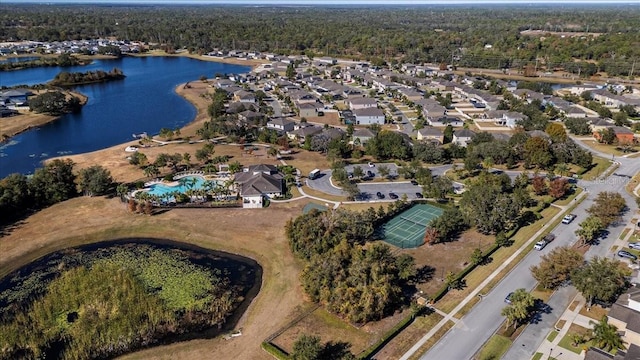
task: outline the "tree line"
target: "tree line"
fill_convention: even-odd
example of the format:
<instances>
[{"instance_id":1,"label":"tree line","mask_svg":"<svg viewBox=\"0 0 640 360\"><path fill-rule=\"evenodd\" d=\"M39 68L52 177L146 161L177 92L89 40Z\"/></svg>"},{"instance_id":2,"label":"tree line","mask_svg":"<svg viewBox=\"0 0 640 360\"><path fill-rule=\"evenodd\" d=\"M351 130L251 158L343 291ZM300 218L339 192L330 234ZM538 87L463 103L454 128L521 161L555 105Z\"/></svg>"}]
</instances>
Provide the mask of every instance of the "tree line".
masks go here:
<instances>
[{"instance_id":1,"label":"tree line","mask_svg":"<svg viewBox=\"0 0 640 360\"><path fill-rule=\"evenodd\" d=\"M69 86L102 82L124 79L126 77L121 70L117 68L115 68L108 72L100 70L83 72L68 72L64 71L57 74L53 80L49 84L53 86Z\"/></svg>"},{"instance_id":2,"label":"tree line","mask_svg":"<svg viewBox=\"0 0 640 360\"><path fill-rule=\"evenodd\" d=\"M633 59L640 55L637 39L639 24L638 9L626 6L586 7L435 6L423 7L316 7L306 8L268 7L252 8L240 7L166 6L153 7L137 6L66 6L44 7L29 5L4 5L0 14L0 38L6 40L60 41L107 37L151 43L168 50L181 49L202 53L216 49L238 49L286 54L303 54L367 59L378 63L402 61L413 62L452 63L459 66L486 68L518 68L538 62L550 71L561 66L569 66L569 71L588 72L589 67L596 66L612 75L628 75L633 67ZM602 34L578 36L530 36L520 33L529 29L547 31L588 31ZM573 64L575 58L583 61Z\"/></svg>"},{"instance_id":3,"label":"tree line","mask_svg":"<svg viewBox=\"0 0 640 360\"><path fill-rule=\"evenodd\" d=\"M33 176L28 177L24 174L14 173L0 180L0 225L4 225L30 213L76 196L81 192L89 196L105 194L113 190L113 180L109 171L98 165L80 170L78 176L74 172L74 163L69 159L56 159L35 170Z\"/></svg>"}]
</instances>

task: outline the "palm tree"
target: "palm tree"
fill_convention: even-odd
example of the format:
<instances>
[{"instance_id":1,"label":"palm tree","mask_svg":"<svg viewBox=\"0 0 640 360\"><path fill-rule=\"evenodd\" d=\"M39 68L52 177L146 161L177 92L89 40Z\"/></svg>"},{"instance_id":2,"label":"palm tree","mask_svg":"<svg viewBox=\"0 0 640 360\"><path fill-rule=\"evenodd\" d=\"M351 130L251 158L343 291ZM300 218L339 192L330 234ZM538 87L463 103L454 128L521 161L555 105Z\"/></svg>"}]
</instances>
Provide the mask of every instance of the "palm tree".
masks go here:
<instances>
[{"instance_id":1,"label":"palm tree","mask_svg":"<svg viewBox=\"0 0 640 360\"><path fill-rule=\"evenodd\" d=\"M155 166L154 165L150 165L146 167L145 167L143 171L144 171L144 175L147 177L151 177L158 176L160 173L159 169Z\"/></svg>"},{"instance_id":2,"label":"palm tree","mask_svg":"<svg viewBox=\"0 0 640 360\"><path fill-rule=\"evenodd\" d=\"M618 331L617 327L611 324L608 324L607 316L603 316L601 320L597 323L590 320L590 324L593 325L592 334L594 343L600 348L606 351L610 351L613 349L625 349L624 343Z\"/></svg>"}]
</instances>

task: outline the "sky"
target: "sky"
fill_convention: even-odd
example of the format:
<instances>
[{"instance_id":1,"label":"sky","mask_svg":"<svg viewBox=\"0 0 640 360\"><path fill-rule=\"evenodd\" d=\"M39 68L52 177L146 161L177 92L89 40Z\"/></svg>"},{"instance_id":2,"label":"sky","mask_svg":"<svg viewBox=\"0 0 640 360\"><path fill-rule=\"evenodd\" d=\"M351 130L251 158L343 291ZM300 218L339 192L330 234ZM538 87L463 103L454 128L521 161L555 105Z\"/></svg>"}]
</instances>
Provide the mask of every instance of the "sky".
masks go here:
<instances>
[{"instance_id":1,"label":"sky","mask_svg":"<svg viewBox=\"0 0 640 360\"><path fill-rule=\"evenodd\" d=\"M572 4L621 4L640 5L640 0L47 0L2 0L2 2L9 3L32 3L53 4L74 3L115 4L113 3L129 4L133 3L142 4L221 4L231 5L235 4L240 5L364 5L418 5L441 4L473 4L477 5L488 4L526 4L530 5L541 4L557 4L561 5Z\"/></svg>"}]
</instances>

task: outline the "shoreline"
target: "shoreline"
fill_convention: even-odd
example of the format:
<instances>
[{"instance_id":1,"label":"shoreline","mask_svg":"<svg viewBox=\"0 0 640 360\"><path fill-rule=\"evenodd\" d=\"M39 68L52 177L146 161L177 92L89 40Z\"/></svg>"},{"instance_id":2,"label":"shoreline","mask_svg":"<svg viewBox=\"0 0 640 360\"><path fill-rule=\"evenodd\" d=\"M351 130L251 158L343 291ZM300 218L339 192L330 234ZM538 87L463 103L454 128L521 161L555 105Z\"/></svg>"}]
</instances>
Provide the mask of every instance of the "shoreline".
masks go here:
<instances>
[{"instance_id":1,"label":"shoreline","mask_svg":"<svg viewBox=\"0 0 640 360\"><path fill-rule=\"evenodd\" d=\"M21 112L17 115L11 117L3 118L5 122L0 131L0 144L10 141L14 137L20 134L37 128L58 120L67 114L57 115L48 115L40 113L34 113L29 110L25 113ZM85 95L79 92L68 90L61 90L64 94L76 97L80 99L80 103L83 107L88 101L88 96Z\"/></svg>"},{"instance_id":2,"label":"shoreline","mask_svg":"<svg viewBox=\"0 0 640 360\"><path fill-rule=\"evenodd\" d=\"M158 57L186 57L197 60L229 64L233 65L250 66L252 71L258 67L263 64L269 63L269 61L257 59L226 58L209 56L203 55L191 54L187 52L183 52L172 54L167 53L161 50L152 50L145 53L130 54L126 54L123 56L140 57L149 57L153 56Z\"/></svg>"}]
</instances>

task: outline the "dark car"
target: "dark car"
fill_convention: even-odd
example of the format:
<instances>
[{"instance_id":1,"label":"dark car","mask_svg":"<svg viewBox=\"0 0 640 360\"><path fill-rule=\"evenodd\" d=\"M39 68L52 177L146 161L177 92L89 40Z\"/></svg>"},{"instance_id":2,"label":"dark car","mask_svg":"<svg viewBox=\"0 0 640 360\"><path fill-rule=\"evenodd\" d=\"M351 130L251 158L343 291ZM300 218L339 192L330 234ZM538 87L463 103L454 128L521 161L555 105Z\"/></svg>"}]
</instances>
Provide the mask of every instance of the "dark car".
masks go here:
<instances>
[{"instance_id":1,"label":"dark car","mask_svg":"<svg viewBox=\"0 0 640 360\"><path fill-rule=\"evenodd\" d=\"M375 176L375 174L371 171L367 171L367 177L374 178Z\"/></svg>"},{"instance_id":2,"label":"dark car","mask_svg":"<svg viewBox=\"0 0 640 360\"><path fill-rule=\"evenodd\" d=\"M415 186L419 185L417 181L415 180L411 180L411 184L413 185L417 185Z\"/></svg>"},{"instance_id":3,"label":"dark car","mask_svg":"<svg viewBox=\"0 0 640 360\"><path fill-rule=\"evenodd\" d=\"M380 192L377 192L376 195L378 198L379 199L384 199L385 197L385 195Z\"/></svg>"},{"instance_id":4,"label":"dark car","mask_svg":"<svg viewBox=\"0 0 640 360\"><path fill-rule=\"evenodd\" d=\"M397 199L399 198L398 195L392 192L390 192L389 195L390 198L393 199Z\"/></svg>"},{"instance_id":5,"label":"dark car","mask_svg":"<svg viewBox=\"0 0 640 360\"><path fill-rule=\"evenodd\" d=\"M511 299L514 293L512 292L508 294L505 299L504 298L505 303L510 304L512 303Z\"/></svg>"},{"instance_id":6,"label":"dark car","mask_svg":"<svg viewBox=\"0 0 640 360\"><path fill-rule=\"evenodd\" d=\"M617 252L617 255L620 257L631 259L635 261L636 259L637 261L637 256L627 251L621 250Z\"/></svg>"},{"instance_id":7,"label":"dark car","mask_svg":"<svg viewBox=\"0 0 640 360\"><path fill-rule=\"evenodd\" d=\"M415 193L416 197L417 198L422 199L423 197L422 193L418 192Z\"/></svg>"}]
</instances>

